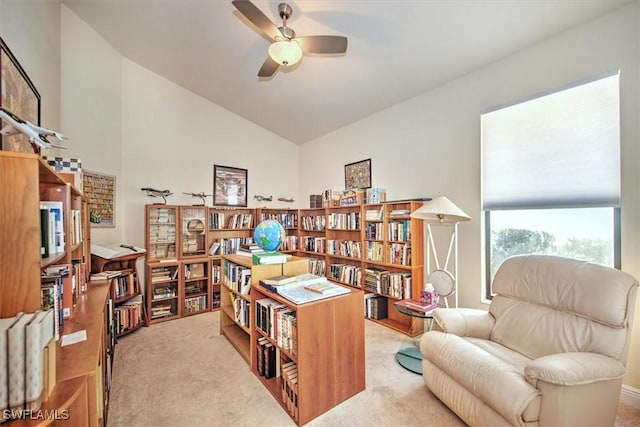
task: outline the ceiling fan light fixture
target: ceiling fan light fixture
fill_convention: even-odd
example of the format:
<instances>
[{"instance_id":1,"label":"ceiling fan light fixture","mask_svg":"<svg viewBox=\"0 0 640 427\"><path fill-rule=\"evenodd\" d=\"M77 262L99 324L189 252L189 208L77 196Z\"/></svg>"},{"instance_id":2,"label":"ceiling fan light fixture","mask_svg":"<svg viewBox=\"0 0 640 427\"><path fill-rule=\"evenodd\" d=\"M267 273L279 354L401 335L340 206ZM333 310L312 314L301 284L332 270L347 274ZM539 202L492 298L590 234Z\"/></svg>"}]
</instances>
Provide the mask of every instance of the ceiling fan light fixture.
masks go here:
<instances>
[{"instance_id":1,"label":"ceiling fan light fixture","mask_svg":"<svg viewBox=\"0 0 640 427\"><path fill-rule=\"evenodd\" d=\"M302 50L299 44L294 40L280 40L272 43L268 49L269 56L277 63L284 66L290 66L295 64L302 58Z\"/></svg>"}]
</instances>

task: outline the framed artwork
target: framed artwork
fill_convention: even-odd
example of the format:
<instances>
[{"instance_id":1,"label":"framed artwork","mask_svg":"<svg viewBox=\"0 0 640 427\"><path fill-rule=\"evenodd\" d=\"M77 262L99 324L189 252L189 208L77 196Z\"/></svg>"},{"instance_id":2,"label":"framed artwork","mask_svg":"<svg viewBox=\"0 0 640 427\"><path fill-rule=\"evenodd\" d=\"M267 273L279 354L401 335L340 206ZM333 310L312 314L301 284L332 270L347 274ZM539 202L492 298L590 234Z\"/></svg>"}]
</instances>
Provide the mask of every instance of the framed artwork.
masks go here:
<instances>
[{"instance_id":1,"label":"framed artwork","mask_svg":"<svg viewBox=\"0 0 640 427\"><path fill-rule=\"evenodd\" d=\"M115 212L116 178L114 176L83 170L83 193L87 199L89 214L89 220L92 228L115 228Z\"/></svg>"},{"instance_id":2,"label":"framed artwork","mask_svg":"<svg viewBox=\"0 0 640 427\"><path fill-rule=\"evenodd\" d=\"M2 38L0 38L0 107L9 111L23 120L40 125L40 95L25 72ZM25 135L19 133L15 135L7 136L0 135L0 149L7 151L14 151L30 153L39 153L39 149L34 149ZM0 129L4 127L4 123L0 122Z\"/></svg>"},{"instance_id":3,"label":"framed artwork","mask_svg":"<svg viewBox=\"0 0 640 427\"><path fill-rule=\"evenodd\" d=\"M371 159L368 159L356 162L345 165L345 189L362 189L371 188Z\"/></svg>"},{"instance_id":4,"label":"framed artwork","mask_svg":"<svg viewBox=\"0 0 640 427\"><path fill-rule=\"evenodd\" d=\"M213 206L230 206L247 207L247 179L248 171L245 169L218 165L214 165L214 179Z\"/></svg>"}]
</instances>

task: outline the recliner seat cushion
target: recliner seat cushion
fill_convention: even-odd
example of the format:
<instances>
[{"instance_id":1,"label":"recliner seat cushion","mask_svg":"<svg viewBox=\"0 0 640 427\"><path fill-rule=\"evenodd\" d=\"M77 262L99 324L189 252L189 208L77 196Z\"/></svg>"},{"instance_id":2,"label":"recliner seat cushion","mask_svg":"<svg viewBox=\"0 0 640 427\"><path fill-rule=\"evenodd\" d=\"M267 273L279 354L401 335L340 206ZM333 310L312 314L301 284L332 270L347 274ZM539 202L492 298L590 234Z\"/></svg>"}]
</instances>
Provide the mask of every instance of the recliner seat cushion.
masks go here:
<instances>
[{"instance_id":1,"label":"recliner seat cushion","mask_svg":"<svg viewBox=\"0 0 640 427\"><path fill-rule=\"evenodd\" d=\"M540 392L524 379L524 367L528 361L526 357L489 341L470 338L462 338L452 334L433 331L423 335L420 346L421 351L428 360L463 386L513 425L520 425L525 421L533 421L538 418L540 406Z\"/></svg>"}]
</instances>

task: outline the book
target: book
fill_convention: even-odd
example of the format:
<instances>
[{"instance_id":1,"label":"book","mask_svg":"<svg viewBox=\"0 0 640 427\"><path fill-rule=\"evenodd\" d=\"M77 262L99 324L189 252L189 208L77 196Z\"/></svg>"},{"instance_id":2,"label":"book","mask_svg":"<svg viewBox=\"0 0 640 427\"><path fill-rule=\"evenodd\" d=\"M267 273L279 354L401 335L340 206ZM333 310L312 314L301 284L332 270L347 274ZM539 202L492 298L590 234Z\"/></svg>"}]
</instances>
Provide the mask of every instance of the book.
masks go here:
<instances>
[{"instance_id":1,"label":"book","mask_svg":"<svg viewBox=\"0 0 640 427\"><path fill-rule=\"evenodd\" d=\"M30 410L36 410L40 408L43 398L43 370L44 366L43 351L47 344L53 337L53 308L46 311L37 311L31 322L27 325L26 334L25 367L25 409Z\"/></svg>"},{"instance_id":2,"label":"book","mask_svg":"<svg viewBox=\"0 0 640 427\"><path fill-rule=\"evenodd\" d=\"M112 259L135 253L144 253L147 251L143 248L138 247L122 243L108 243L101 242L97 243L91 243L91 254L106 259Z\"/></svg>"},{"instance_id":3,"label":"book","mask_svg":"<svg viewBox=\"0 0 640 427\"><path fill-rule=\"evenodd\" d=\"M8 374L9 376L8 367L8 346L7 339L8 331L18 319L19 315L13 317L0 319L0 414L9 407Z\"/></svg>"},{"instance_id":4,"label":"book","mask_svg":"<svg viewBox=\"0 0 640 427\"><path fill-rule=\"evenodd\" d=\"M23 313L17 315L18 319L11 327L8 331L7 335L8 353L8 381L9 403L9 409L14 410L23 409L25 402L25 360L26 338L26 326L34 317L36 313Z\"/></svg>"},{"instance_id":5,"label":"book","mask_svg":"<svg viewBox=\"0 0 640 427\"><path fill-rule=\"evenodd\" d=\"M49 236L49 253L64 252L65 248L65 242L64 238L65 234L64 219L64 209L62 201L40 201L40 209L47 209L49 212L50 223Z\"/></svg>"},{"instance_id":6,"label":"book","mask_svg":"<svg viewBox=\"0 0 640 427\"><path fill-rule=\"evenodd\" d=\"M302 286L306 289L310 291L315 292L322 294L324 294L333 291L334 287L328 284L328 282L326 283L314 283Z\"/></svg>"},{"instance_id":7,"label":"book","mask_svg":"<svg viewBox=\"0 0 640 427\"><path fill-rule=\"evenodd\" d=\"M112 278L120 276L122 273L122 271L116 270L105 270L105 271L97 273L92 274L90 277L90 281L94 282L97 281L105 281Z\"/></svg>"},{"instance_id":8,"label":"book","mask_svg":"<svg viewBox=\"0 0 640 427\"><path fill-rule=\"evenodd\" d=\"M398 307L421 313L428 313L439 307L437 303L426 303L419 300L407 299L397 301L393 304Z\"/></svg>"},{"instance_id":9,"label":"book","mask_svg":"<svg viewBox=\"0 0 640 427\"><path fill-rule=\"evenodd\" d=\"M257 245L253 244L242 244L237 248L236 253L236 255L251 257L255 253L264 253L265 251Z\"/></svg>"},{"instance_id":10,"label":"book","mask_svg":"<svg viewBox=\"0 0 640 427\"><path fill-rule=\"evenodd\" d=\"M279 252L265 252L261 253L254 253L252 256L252 261L254 265L269 264L279 264L287 262L287 255Z\"/></svg>"},{"instance_id":11,"label":"book","mask_svg":"<svg viewBox=\"0 0 640 427\"><path fill-rule=\"evenodd\" d=\"M296 277L295 276L285 275L279 275L273 277L267 278L260 280L261 284L264 284L276 286L294 282L296 281Z\"/></svg>"}]
</instances>

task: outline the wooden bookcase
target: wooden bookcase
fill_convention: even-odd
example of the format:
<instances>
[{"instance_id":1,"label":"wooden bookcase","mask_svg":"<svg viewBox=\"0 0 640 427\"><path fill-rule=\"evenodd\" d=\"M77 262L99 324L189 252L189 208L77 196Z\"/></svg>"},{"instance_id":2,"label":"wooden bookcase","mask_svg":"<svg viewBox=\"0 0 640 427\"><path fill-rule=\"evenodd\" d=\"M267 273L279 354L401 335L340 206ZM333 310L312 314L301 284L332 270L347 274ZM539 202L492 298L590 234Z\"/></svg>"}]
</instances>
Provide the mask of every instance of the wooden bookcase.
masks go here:
<instances>
[{"instance_id":1,"label":"wooden bookcase","mask_svg":"<svg viewBox=\"0 0 640 427\"><path fill-rule=\"evenodd\" d=\"M233 266L240 266L251 270L251 287L262 279L284 274L291 275L296 275L308 272L308 261L303 258L292 257L285 264L253 265L251 258L231 254L222 256L222 282L220 314L220 333L226 337L244 359L251 365L251 349L251 294L245 294L233 289L228 275L229 269Z\"/></svg>"},{"instance_id":2,"label":"wooden bookcase","mask_svg":"<svg viewBox=\"0 0 640 427\"><path fill-rule=\"evenodd\" d=\"M137 269L137 262L140 258L145 256L145 252L131 252L133 253L109 259L92 254L92 274L110 270L121 271L121 275L107 280L111 290L110 297L113 301L113 310L115 334L118 338L134 331L147 324L147 310L145 306L140 279Z\"/></svg>"},{"instance_id":3,"label":"wooden bookcase","mask_svg":"<svg viewBox=\"0 0 640 427\"><path fill-rule=\"evenodd\" d=\"M296 344L279 346L276 331L273 338L257 327L255 318L251 318L251 363L251 369L274 398L290 415L298 425L303 425L356 394L365 389L364 321L362 314L363 295L361 291L353 289L347 294L298 305L293 303L277 294L271 292L254 282L251 292L252 314L256 313L259 299L270 298L277 303L295 312L294 332L291 333ZM275 364L281 364L281 375L268 378L260 374L260 358L263 358L261 342L267 342L269 346L275 346ZM290 362L294 363L297 371L292 398L283 394L283 384L287 388L283 373Z\"/></svg>"},{"instance_id":4,"label":"wooden bookcase","mask_svg":"<svg viewBox=\"0 0 640 427\"><path fill-rule=\"evenodd\" d=\"M210 219L209 208L205 206L189 206L153 204L145 206L145 240L147 252L146 273L146 307L149 324L157 323L207 311L219 306L219 283L212 284L213 271L221 263L209 255L209 229Z\"/></svg>"},{"instance_id":5,"label":"wooden bookcase","mask_svg":"<svg viewBox=\"0 0 640 427\"><path fill-rule=\"evenodd\" d=\"M33 312L41 308L41 271L50 266L71 263L76 258L90 264L89 247L90 231L81 193L77 189L66 182L35 154L0 151L0 242L0 298L0 318L11 317L20 312ZM111 312L107 306L111 288L107 285L89 285L88 291L79 293L71 319L66 319L60 334L67 334L85 329L88 340L69 346L61 347L59 342L50 348L56 352L55 375L48 375L56 383L41 408L44 413L59 414L69 410L74 425L99 426L106 425L110 371L107 325ZM40 200L59 201L63 203L65 250L51 254L45 259L41 254ZM7 422L7 426L20 426L51 425L51 419L32 419L26 418ZM82 238L73 238L73 210L79 211Z\"/></svg>"}]
</instances>

